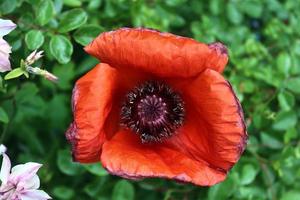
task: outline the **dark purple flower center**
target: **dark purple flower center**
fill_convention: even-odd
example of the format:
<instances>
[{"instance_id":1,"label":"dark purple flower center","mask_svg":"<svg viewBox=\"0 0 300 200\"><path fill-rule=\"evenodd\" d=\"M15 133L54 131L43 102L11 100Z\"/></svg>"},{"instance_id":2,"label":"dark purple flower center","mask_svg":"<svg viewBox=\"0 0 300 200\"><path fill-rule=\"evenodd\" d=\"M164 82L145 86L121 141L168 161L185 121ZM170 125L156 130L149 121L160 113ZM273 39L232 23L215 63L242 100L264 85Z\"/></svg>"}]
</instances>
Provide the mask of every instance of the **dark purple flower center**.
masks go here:
<instances>
[{"instance_id":1,"label":"dark purple flower center","mask_svg":"<svg viewBox=\"0 0 300 200\"><path fill-rule=\"evenodd\" d=\"M164 138L172 136L176 130L178 128L183 124L185 111L184 108L184 103L179 94L173 91L168 85L155 81L149 81L135 88L127 94L125 102L123 104L121 111L121 121L123 125L129 128L136 133L140 135L141 140L145 143L150 142L160 142Z\"/></svg>"}]
</instances>

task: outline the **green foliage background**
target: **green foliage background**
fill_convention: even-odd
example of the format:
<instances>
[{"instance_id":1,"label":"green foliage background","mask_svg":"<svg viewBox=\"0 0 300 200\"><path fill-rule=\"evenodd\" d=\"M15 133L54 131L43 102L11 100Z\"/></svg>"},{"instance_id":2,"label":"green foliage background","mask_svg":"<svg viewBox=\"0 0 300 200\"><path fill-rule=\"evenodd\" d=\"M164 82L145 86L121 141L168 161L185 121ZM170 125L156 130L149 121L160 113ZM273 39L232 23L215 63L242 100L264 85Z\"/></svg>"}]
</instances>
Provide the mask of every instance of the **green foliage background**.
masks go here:
<instances>
[{"instance_id":1,"label":"green foliage background","mask_svg":"<svg viewBox=\"0 0 300 200\"><path fill-rule=\"evenodd\" d=\"M190 199L194 200L251 199L293 200L300 199L300 117L300 25L300 2L296 0L213 0L209 1L193 0L0 0L0 17L13 20L19 27L5 38L13 47L11 58L13 68L19 67L20 59L25 58L33 49L45 50L45 57L38 62L37 66L42 66L59 77L60 81L54 84L39 77L32 76L28 79L23 76L16 79L5 81L1 79L0 88L0 118L1 142L7 146L9 155L15 164L31 161L39 162L45 164L40 172L42 189L46 191L55 199L89 200L102 200L111 199L115 200ZM230 61L224 75L231 81L243 105L249 133L249 141L247 149L239 162L230 172L225 182L212 187L196 187L159 179L155 179L132 182L108 175L98 164L82 165L71 162L70 147L65 140L64 133L71 120L70 100L72 87L76 79L92 68L97 61L83 51L82 47L101 32L125 26L130 27L140 26L149 27L190 37L206 43L217 41L221 41L229 47Z\"/></svg>"}]
</instances>

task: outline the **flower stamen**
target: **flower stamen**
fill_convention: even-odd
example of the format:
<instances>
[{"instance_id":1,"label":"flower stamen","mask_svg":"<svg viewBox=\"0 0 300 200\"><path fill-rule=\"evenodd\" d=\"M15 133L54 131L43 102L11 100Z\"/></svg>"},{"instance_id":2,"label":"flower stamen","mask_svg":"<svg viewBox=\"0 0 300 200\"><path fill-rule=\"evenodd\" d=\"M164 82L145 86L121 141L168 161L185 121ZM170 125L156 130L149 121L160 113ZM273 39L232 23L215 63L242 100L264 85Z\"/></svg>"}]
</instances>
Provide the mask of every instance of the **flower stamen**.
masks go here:
<instances>
[{"instance_id":1,"label":"flower stamen","mask_svg":"<svg viewBox=\"0 0 300 200\"><path fill-rule=\"evenodd\" d=\"M149 81L137 87L131 91L127 94L126 99L122 107L121 114L121 121L123 125L130 129L134 132L140 135L140 137L143 143L154 142L160 142L164 138L171 137L177 129L183 124L184 118L184 103L180 96L175 92L167 85L156 81Z\"/></svg>"}]
</instances>

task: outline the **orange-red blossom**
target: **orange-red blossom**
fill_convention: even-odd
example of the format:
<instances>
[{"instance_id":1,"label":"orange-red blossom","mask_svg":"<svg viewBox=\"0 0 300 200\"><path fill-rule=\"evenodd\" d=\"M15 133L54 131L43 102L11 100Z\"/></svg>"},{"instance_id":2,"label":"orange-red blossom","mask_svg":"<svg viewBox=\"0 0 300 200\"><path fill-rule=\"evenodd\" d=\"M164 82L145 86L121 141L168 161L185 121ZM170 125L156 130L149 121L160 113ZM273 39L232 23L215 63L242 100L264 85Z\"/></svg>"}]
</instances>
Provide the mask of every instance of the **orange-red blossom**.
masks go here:
<instances>
[{"instance_id":1,"label":"orange-red blossom","mask_svg":"<svg viewBox=\"0 0 300 200\"><path fill-rule=\"evenodd\" d=\"M229 82L224 79L222 73L228 61L227 48L219 42L208 45L196 41L192 39L142 28L123 28L115 31L102 33L91 43L85 47L86 52L97 58L102 62L77 81L73 91L72 103L74 120L67 131L66 135L72 146L74 160L82 163L101 162L104 168L112 174L131 179L138 179L150 177L159 177L206 186L213 185L225 179L228 172L239 159L246 145L247 135L241 106ZM149 80L161 81L165 83L180 95L185 104L185 117L183 125L177 129L175 134L159 142L149 143L143 143L140 139L138 134L127 128L120 125L120 115L122 104L128 92L138 85Z\"/></svg>"}]
</instances>

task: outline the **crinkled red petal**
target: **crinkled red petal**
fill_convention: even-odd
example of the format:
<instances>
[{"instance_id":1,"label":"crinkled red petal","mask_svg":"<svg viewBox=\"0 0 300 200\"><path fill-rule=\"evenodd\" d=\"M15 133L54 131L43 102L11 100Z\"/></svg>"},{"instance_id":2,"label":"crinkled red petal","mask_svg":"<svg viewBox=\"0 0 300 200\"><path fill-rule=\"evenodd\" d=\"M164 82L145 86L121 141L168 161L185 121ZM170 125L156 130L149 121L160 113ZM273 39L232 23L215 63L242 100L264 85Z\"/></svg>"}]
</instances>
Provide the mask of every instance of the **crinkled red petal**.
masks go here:
<instances>
[{"instance_id":1,"label":"crinkled red petal","mask_svg":"<svg viewBox=\"0 0 300 200\"><path fill-rule=\"evenodd\" d=\"M101 159L102 164L110 173L127 178L137 179L147 177L163 177L180 181L189 182L199 185L213 185L225 179L227 173L238 160L245 147L247 136L244 120L240 104L235 95L229 83L218 73L212 70L207 69L196 78L192 79L178 80L171 79L166 81L180 92L186 103L186 120L184 126L179 129L177 134L161 143L157 144L142 144L137 135L129 131L124 130L119 132L110 140L104 143Z\"/></svg>"},{"instance_id":2,"label":"crinkled red petal","mask_svg":"<svg viewBox=\"0 0 300 200\"><path fill-rule=\"evenodd\" d=\"M112 174L130 179L139 179L153 177L172 179L182 182L189 182L198 185L206 185L206 186L215 184L221 181L226 177L226 173L210 168L205 162L191 158L180 152L163 145L146 145L141 143L139 137L130 131L123 130L117 133L113 138L113 139L107 142L103 146L103 150L101 156L102 165Z\"/></svg>"},{"instance_id":3,"label":"crinkled red petal","mask_svg":"<svg viewBox=\"0 0 300 200\"><path fill-rule=\"evenodd\" d=\"M74 118L73 122L66 133L67 139L71 142L72 146L73 157L75 161L87 163L92 162L99 161L99 157L101 152L101 147L106 138L104 127L105 122L111 110L113 101L112 92L116 84L116 70L108 65L106 64L99 64L77 81L73 90L72 101L72 107Z\"/></svg>"},{"instance_id":4,"label":"crinkled red petal","mask_svg":"<svg viewBox=\"0 0 300 200\"><path fill-rule=\"evenodd\" d=\"M153 74L159 77L188 77L195 76L207 68L209 68L219 72L223 71L228 61L227 51L225 51L226 47L220 43L216 43L209 45L192 40L194 39L179 36L168 33L164 33L144 28L122 28L115 31L105 32L100 35L84 49L90 54L98 58L103 62L107 63L116 68L126 68L129 72L132 68Z\"/></svg>"},{"instance_id":5,"label":"crinkled red petal","mask_svg":"<svg viewBox=\"0 0 300 200\"><path fill-rule=\"evenodd\" d=\"M126 93L140 83L149 78L149 75L132 70L128 72L127 71L117 70L111 67L107 64L102 63L98 65L77 81L73 90L72 101L74 120L65 135L72 145L73 159L78 162L87 163L99 161L101 151L104 141L111 138L117 132L119 128L120 110L121 104L125 97Z\"/></svg>"}]
</instances>

